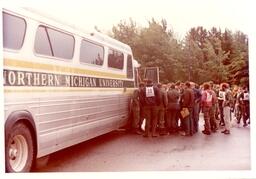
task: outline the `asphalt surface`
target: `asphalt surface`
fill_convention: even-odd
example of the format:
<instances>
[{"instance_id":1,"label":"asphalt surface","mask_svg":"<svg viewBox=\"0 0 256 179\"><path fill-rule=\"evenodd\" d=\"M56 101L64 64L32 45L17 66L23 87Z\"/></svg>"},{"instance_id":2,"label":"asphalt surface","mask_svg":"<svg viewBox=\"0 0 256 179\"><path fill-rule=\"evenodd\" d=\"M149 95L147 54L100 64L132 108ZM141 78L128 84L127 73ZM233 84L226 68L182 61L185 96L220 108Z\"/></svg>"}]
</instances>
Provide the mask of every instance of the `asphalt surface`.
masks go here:
<instances>
[{"instance_id":1,"label":"asphalt surface","mask_svg":"<svg viewBox=\"0 0 256 179\"><path fill-rule=\"evenodd\" d=\"M213 133L208 136L201 133L203 122L201 115L200 120L200 132L191 137L183 136L178 134L165 136L161 136L156 138L146 138L139 135L131 134L121 130L112 132L52 154L49 158L48 164L33 171L34 172L107 172L140 171L189 171L193 170L197 171L230 170L251 170L250 158L250 126L244 127L240 123L240 126L234 123L230 135L225 135L221 133L221 128L217 133Z\"/></svg>"}]
</instances>

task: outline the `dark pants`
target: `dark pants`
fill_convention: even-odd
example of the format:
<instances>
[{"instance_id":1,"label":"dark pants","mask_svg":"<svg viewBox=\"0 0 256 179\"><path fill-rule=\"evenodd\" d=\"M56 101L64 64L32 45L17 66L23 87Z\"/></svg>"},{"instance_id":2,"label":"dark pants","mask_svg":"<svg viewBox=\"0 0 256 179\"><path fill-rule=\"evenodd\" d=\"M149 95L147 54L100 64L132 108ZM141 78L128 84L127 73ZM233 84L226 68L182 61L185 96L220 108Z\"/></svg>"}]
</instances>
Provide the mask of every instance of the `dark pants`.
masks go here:
<instances>
[{"instance_id":1,"label":"dark pants","mask_svg":"<svg viewBox=\"0 0 256 179\"><path fill-rule=\"evenodd\" d=\"M194 119L193 115L194 117L194 112L193 108L188 108L189 110L189 114L190 112L189 117L189 125L190 123L189 128L189 134L192 135L194 134Z\"/></svg>"},{"instance_id":2,"label":"dark pants","mask_svg":"<svg viewBox=\"0 0 256 179\"><path fill-rule=\"evenodd\" d=\"M178 110L167 110L167 127L169 132L174 132L178 130Z\"/></svg>"},{"instance_id":3,"label":"dark pants","mask_svg":"<svg viewBox=\"0 0 256 179\"><path fill-rule=\"evenodd\" d=\"M147 107L143 107L143 114L146 119L145 134L148 135L152 132L152 134L155 134L156 132L157 123L158 107L156 106L145 106Z\"/></svg>"},{"instance_id":4,"label":"dark pants","mask_svg":"<svg viewBox=\"0 0 256 179\"><path fill-rule=\"evenodd\" d=\"M199 103L195 103L193 110L193 114L194 126L193 130L194 128L193 132L195 133L198 132L199 124L198 126L199 118L199 109L200 111L199 107L200 109Z\"/></svg>"},{"instance_id":5,"label":"dark pants","mask_svg":"<svg viewBox=\"0 0 256 179\"><path fill-rule=\"evenodd\" d=\"M224 124L225 123L224 120L223 107L223 100L218 100L219 113L220 117L220 123Z\"/></svg>"},{"instance_id":6,"label":"dark pants","mask_svg":"<svg viewBox=\"0 0 256 179\"><path fill-rule=\"evenodd\" d=\"M158 125L160 126L158 126L160 130L162 130L166 128L165 117L165 108L163 106L159 106L158 109Z\"/></svg>"},{"instance_id":7,"label":"dark pants","mask_svg":"<svg viewBox=\"0 0 256 179\"><path fill-rule=\"evenodd\" d=\"M243 123L246 124L247 124L247 121L250 117L250 109L249 102L244 102L243 106L242 104L242 109Z\"/></svg>"},{"instance_id":8,"label":"dark pants","mask_svg":"<svg viewBox=\"0 0 256 179\"><path fill-rule=\"evenodd\" d=\"M186 117L182 119L182 124L184 125L183 128L184 126L184 130L186 134L187 135L193 135L193 131L194 127L193 116L192 118L193 114L193 108L188 108L189 112L189 115Z\"/></svg>"},{"instance_id":9,"label":"dark pants","mask_svg":"<svg viewBox=\"0 0 256 179\"><path fill-rule=\"evenodd\" d=\"M140 109L138 108L133 108L133 112L132 110L133 114L133 116L132 127L133 129L137 129L140 128L140 123L141 125L140 118Z\"/></svg>"}]
</instances>

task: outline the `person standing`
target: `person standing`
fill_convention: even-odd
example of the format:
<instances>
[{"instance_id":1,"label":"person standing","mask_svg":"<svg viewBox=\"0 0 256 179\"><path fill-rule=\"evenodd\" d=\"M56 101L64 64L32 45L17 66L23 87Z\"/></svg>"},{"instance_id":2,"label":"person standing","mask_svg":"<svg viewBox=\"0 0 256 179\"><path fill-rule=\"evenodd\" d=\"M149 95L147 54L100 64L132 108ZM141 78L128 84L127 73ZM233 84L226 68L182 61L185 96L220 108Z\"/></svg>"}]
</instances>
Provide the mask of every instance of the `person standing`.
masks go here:
<instances>
[{"instance_id":1,"label":"person standing","mask_svg":"<svg viewBox=\"0 0 256 179\"><path fill-rule=\"evenodd\" d=\"M240 87L238 87L237 91L234 96L235 100L235 103L234 110L237 123L239 126L242 116L242 104L243 106L242 102L243 104L242 92L242 88Z\"/></svg>"},{"instance_id":2,"label":"person standing","mask_svg":"<svg viewBox=\"0 0 256 179\"><path fill-rule=\"evenodd\" d=\"M193 116L194 127L193 131L194 133L198 132L199 124L198 126L199 119L200 105L201 99L202 93L201 95L201 90L199 89L199 85L195 83L192 82L191 85L191 87L194 93L194 101Z\"/></svg>"},{"instance_id":3,"label":"person standing","mask_svg":"<svg viewBox=\"0 0 256 179\"><path fill-rule=\"evenodd\" d=\"M144 137L150 137L151 133L153 137L157 137L158 136L156 132L157 124L158 104L159 106L160 100L160 92L158 88L154 86L153 85L152 81L148 79L149 80L144 80L146 81L146 85L140 92L141 99L140 97L140 99L143 111L143 114L146 119L146 123Z\"/></svg>"},{"instance_id":4,"label":"person standing","mask_svg":"<svg viewBox=\"0 0 256 179\"><path fill-rule=\"evenodd\" d=\"M179 99L180 97L179 91L176 89L174 84L172 84L171 83L170 88L167 93L168 100L167 111L167 128L169 132L169 133L173 133L178 131L178 113L180 109Z\"/></svg>"},{"instance_id":5,"label":"person standing","mask_svg":"<svg viewBox=\"0 0 256 179\"><path fill-rule=\"evenodd\" d=\"M189 115L180 120L184 121L183 122L185 134L185 136L192 136L193 134L193 127L194 129L192 118L194 103L194 93L191 88L190 82L186 82L185 84L185 88L181 97L181 109L183 108L187 108L189 112Z\"/></svg>"},{"instance_id":6,"label":"person standing","mask_svg":"<svg viewBox=\"0 0 256 179\"><path fill-rule=\"evenodd\" d=\"M210 117L210 111L212 106L213 94L211 90L210 89L210 85L208 83L204 83L203 88L202 96L201 101L202 111L204 115L204 130L201 132L206 135L210 135L211 134Z\"/></svg>"},{"instance_id":7,"label":"person standing","mask_svg":"<svg viewBox=\"0 0 256 179\"><path fill-rule=\"evenodd\" d=\"M162 85L160 82L157 86L160 91L160 104L158 106L158 114L159 134L161 135L165 135L167 134L166 130L165 115L166 107L168 103L167 94L166 90L167 86L166 85Z\"/></svg>"},{"instance_id":8,"label":"person standing","mask_svg":"<svg viewBox=\"0 0 256 179\"><path fill-rule=\"evenodd\" d=\"M232 94L228 87L229 85L226 83L224 83L221 85L224 92L223 107L223 111L225 126L225 130L222 131L222 133L226 134L230 134L231 125L230 116L230 112L233 100L232 99Z\"/></svg>"},{"instance_id":9,"label":"person standing","mask_svg":"<svg viewBox=\"0 0 256 179\"><path fill-rule=\"evenodd\" d=\"M212 94L212 106L210 108L210 122L211 130L212 132L216 132L218 128L217 120L216 119L215 115L217 108L217 97L215 91L213 89L213 82L209 82L211 94Z\"/></svg>"},{"instance_id":10,"label":"person standing","mask_svg":"<svg viewBox=\"0 0 256 179\"><path fill-rule=\"evenodd\" d=\"M223 107L223 103L225 91L223 91L223 89L220 85L220 88L218 92L218 104L219 110L220 120L220 124L218 125L223 126L225 125L224 120Z\"/></svg>"},{"instance_id":11,"label":"person standing","mask_svg":"<svg viewBox=\"0 0 256 179\"><path fill-rule=\"evenodd\" d=\"M249 124L247 124L247 120L250 118L250 109L249 94L248 89L247 87L243 87L243 93L242 91L241 95L240 99L241 97L242 107L242 111L243 123L243 127L245 127Z\"/></svg>"},{"instance_id":12,"label":"person standing","mask_svg":"<svg viewBox=\"0 0 256 179\"><path fill-rule=\"evenodd\" d=\"M220 89L220 85L216 84L212 86L214 87L211 89L215 92L216 96L217 100L216 98L215 111L215 115L214 113L215 117L217 128L215 129L219 129L220 122L219 111L219 107L218 94Z\"/></svg>"},{"instance_id":13,"label":"person standing","mask_svg":"<svg viewBox=\"0 0 256 179\"><path fill-rule=\"evenodd\" d=\"M139 89L135 89L133 93L133 95L131 101L132 117L132 132L140 135L141 134L143 133L141 129L142 119L143 121L142 112L142 107L140 103L140 91L144 88L145 84L144 83L140 83L139 85Z\"/></svg>"}]
</instances>

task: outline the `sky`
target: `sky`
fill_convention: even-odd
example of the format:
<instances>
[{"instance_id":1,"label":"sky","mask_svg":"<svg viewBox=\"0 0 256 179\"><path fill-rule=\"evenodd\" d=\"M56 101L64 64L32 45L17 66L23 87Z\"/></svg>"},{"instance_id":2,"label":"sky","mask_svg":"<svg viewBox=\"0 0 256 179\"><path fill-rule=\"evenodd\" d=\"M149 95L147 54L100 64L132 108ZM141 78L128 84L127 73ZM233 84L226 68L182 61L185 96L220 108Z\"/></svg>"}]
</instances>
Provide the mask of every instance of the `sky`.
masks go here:
<instances>
[{"instance_id":1,"label":"sky","mask_svg":"<svg viewBox=\"0 0 256 179\"><path fill-rule=\"evenodd\" d=\"M5 2L14 6L32 7L43 13L66 22L80 28L87 30L92 30L96 26L104 33L109 33L114 25L116 25L122 20L128 21L130 17L141 27L147 27L148 23L147 22L153 18L160 22L162 19L166 19L169 29L173 30L177 38L183 38L192 27L202 26L208 30L209 30L213 27L221 28L224 32L225 28L234 31L240 30L246 34L248 34L250 30L249 21L249 0L70 0L62 1L54 0L50 1L46 0L35 0L37 1L26 0L20 1L16 0L12 1L9 0Z\"/></svg>"}]
</instances>

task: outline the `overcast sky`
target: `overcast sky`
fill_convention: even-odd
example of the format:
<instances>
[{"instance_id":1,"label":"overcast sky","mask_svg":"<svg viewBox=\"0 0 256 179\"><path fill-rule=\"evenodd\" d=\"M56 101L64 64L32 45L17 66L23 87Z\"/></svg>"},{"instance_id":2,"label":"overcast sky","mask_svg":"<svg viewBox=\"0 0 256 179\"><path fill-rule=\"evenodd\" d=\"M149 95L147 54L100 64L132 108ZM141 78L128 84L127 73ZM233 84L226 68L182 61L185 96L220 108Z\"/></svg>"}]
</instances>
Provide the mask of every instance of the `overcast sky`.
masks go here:
<instances>
[{"instance_id":1,"label":"overcast sky","mask_svg":"<svg viewBox=\"0 0 256 179\"><path fill-rule=\"evenodd\" d=\"M57 18L82 28L90 30L97 26L102 31L106 33L110 31L113 26L118 24L122 20L127 20L131 17L139 26L146 27L148 22L152 17L159 21L163 18L167 20L168 28L174 31L178 38L182 38L189 30L192 27L202 26L209 30L212 27L219 27L223 30L227 28L233 31L240 30L247 34L249 33L249 20L248 18L249 14L248 10L249 6L248 4L249 0L81 0L51 1L41 0L31 1L25 0L21 2L17 1L12 5L30 6Z\"/></svg>"}]
</instances>

